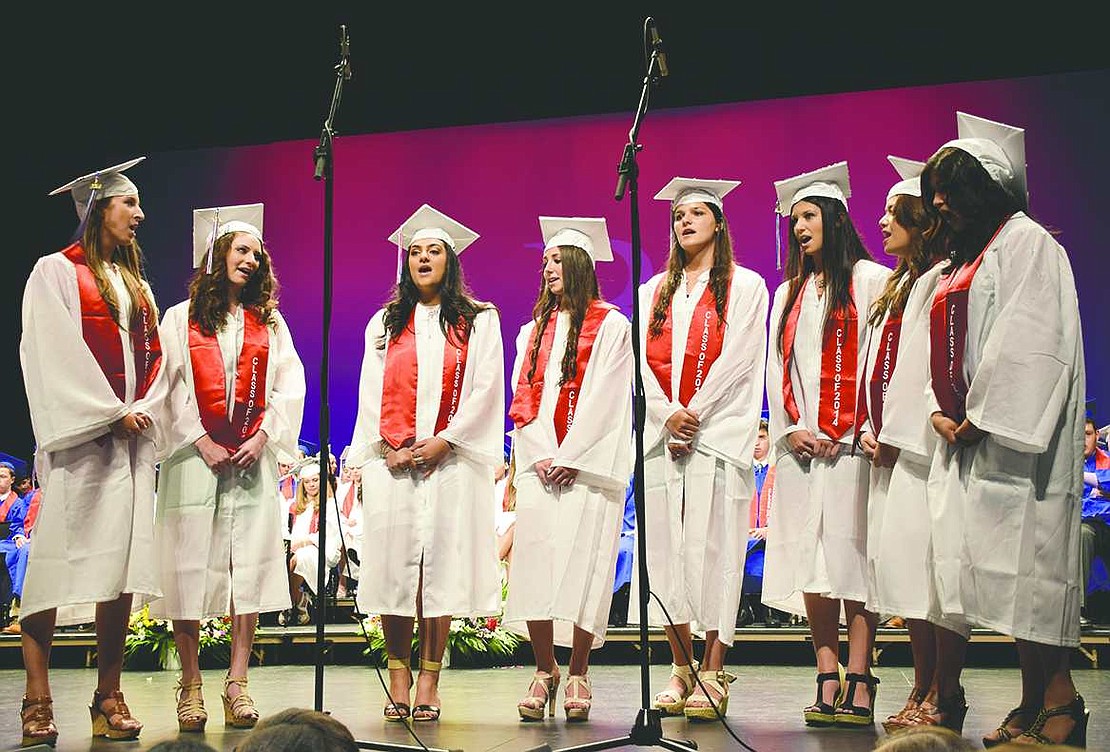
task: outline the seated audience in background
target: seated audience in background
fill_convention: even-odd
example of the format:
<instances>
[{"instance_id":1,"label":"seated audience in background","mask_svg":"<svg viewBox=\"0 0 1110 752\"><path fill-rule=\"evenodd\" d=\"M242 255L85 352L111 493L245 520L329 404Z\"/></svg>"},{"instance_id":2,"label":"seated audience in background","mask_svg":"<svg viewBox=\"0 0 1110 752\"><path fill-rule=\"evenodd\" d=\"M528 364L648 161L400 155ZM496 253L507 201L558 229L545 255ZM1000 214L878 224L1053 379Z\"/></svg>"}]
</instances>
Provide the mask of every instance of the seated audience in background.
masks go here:
<instances>
[{"instance_id":1,"label":"seated audience in background","mask_svg":"<svg viewBox=\"0 0 1110 752\"><path fill-rule=\"evenodd\" d=\"M309 614L310 596L315 594L318 582L320 479L318 458L308 458L300 468L297 492L289 514L289 583L292 608L278 618L283 626L308 624L312 620ZM340 554L340 534L336 514L326 514L326 551L325 564L328 569L337 565ZM328 494L334 494L336 489L332 486Z\"/></svg>"},{"instance_id":2,"label":"seated audience in background","mask_svg":"<svg viewBox=\"0 0 1110 752\"><path fill-rule=\"evenodd\" d=\"M150 748L150 752L216 752L215 748L200 740L181 737L183 738L169 739L159 742Z\"/></svg>"},{"instance_id":3,"label":"seated audience in background","mask_svg":"<svg viewBox=\"0 0 1110 752\"><path fill-rule=\"evenodd\" d=\"M343 464L336 493L339 509L339 526L342 532L342 543L338 567L338 584L335 597L342 598L353 597L359 576L359 566L362 541L363 508L362 469Z\"/></svg>"},{"instance_id":4,"label":"seated audience in background","mask_svg":"<svg viewBox=\"0 0 1110 752\"><path fill-rule=\"evenodd\" d=\"M297 479L294 469L295 465L291 462L285 462L280 460L277 462L278 480L278 487L280 495L284 498L287 504L293 500L296 491Z\"/></svg>"},{"instance_id":5,"label":"seated audience in background","mask_svg":"<svg viewBox=\"0 0 1110 752\"><path fill-rule=\"evenodd\" d=\"M895 734L886 736L879 740L874 748L875 752L963 752L975 749L973 745L954 731L942 726L912 726L901 730ZM1027 745L1014 745L1024 750Z\"/></svg>"},{"instance_id":6,"label":"seated audience in background","mask_svg":"<svg viewBox=\"0 0 1110 752\"><path fill-rule=\"evenodd\" d=\"M631 582L635 576L634 569L635 530L636 524L635 495L634 478L633 476L626 491L625 502L614 581L614 594L610 609L609 626L627 626L630 608Z\"/></svg>"},{"instance_id":7,"label":"seated audience in background","mask_svg":"<svg viewBox=\"0 0 1110 752\"><path fill-rule=\"evenodd\" d=\"M247 738L235 747L235 752L356 752L359 748L350 730L342 723L330 715L310 709L290 708L261 720Z\"/></svg>"},{"instance_id":8,"label":"seated audience in background","mask_svg":"<svg viewBox=\"0 0 1110 752\"><path fill-rule=\"evenodd\" d=\"M753 455L753 471L755 478L755 489L749 507L749 527L741 603L737 618L737 626L745 626L760 622L770 627L777 627L789 621L789 615L784 612L766 607L761 599L765 543L774 484L774 469L769 466L769 441L767 419L761 419Z\"/></svg>"},{"instance_id":9,"label":"seated audience in background","mask_svg":"<svg viewBox=\"0 0 1110 752\"><path fill-rule=\"evenodd\" d=\"M24 528L30 498L22 498L15 487L16 483L14 465L5 461L0 461L0 521L6 529L0 542L0 553L3 557L6 573L4 586L0 588L0 615L3 619L5 633L19 634L18 620L8 623L14 603L18 603L22 593L22 587L29 551L29 532Z\"/></svg>"},{"instance_id":10,"label":"seated audience in background","mask_svg":"<svg viewBox=\"0 0 1110 752\"><path fill-rule=\"evenodd\" d=\"M1107 570L1110 565L1110 454L1098 446L1098 432L1093 418L1088 417L1085 422L1084 443L1084 492L1082 504L1081 541L1082 571L1085 597L1082 612L1084 621L1089 618L1086 597L1097 591L1110 591L1110 577Z\"/></svg>"},{"instance_id":11,"label":"seated audience in background","mask_svg":"<svg viewBox=\"0 0 1110 752\"><path fill-rule=\"evenodd\" d=\"M505 463L495 470L494 512L498 560L504 563L506 581L511 558L516 516L515 508L516 492L514 484L515 476L515 463L510 450L506 455Z\"/></svg>"}]
</instances>

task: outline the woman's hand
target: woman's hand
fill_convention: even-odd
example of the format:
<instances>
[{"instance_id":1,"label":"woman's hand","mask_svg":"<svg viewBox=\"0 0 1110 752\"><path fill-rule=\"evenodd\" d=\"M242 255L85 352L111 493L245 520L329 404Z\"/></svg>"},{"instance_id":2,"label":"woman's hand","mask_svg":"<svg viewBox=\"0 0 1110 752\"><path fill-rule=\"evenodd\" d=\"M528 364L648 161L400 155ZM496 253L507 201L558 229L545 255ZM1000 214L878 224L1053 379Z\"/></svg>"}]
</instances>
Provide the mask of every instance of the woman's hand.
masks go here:
<instances>
[{"instance_id":1,"label":"woman's hand","mask_svg":"<svg viewBox=\"0 0 1110 752\"><path fill-rule=\"evenodd\" d=\"M690 455L693 451L692 444L683 442L672 442L667 443L667 448L670 454L671 460L677 460Z\"/></svg>"},{"instance_id":2,"label":"woman's hand","mask_svg":"<svg viewBox=\"0 0 1110 752\"><path fill-rule=\"evenodd\" d=\"M228 459L231 464L241 469L251 469L261 458L264 447L268 441L268 436L263 430L259 430L254 434L246 439Z\"/></svg>"},{"instance_id":3,"label":"woman's hand","mask_svg":"<svg viewBox=\"0 0 1110 752\"><path fill-rule=\"evenodd\" d=\"M152 422L150 417L143 413L139 413L131 412L121 417L111 424L111 431L114 437L121 439L131 439L136 437L148 428L149 428Z\"/></svg>"},{"instance_id":4,"label":"woman's hand","mask_svg":"<svg viewBox=\"0 0 1110 752\"><path fill-rule=\"evenodd\" d=\"M390 449L386 455L386 465L391 474L398 476L415 469L416 465L413 456L412 450L408 447L402 447L398 449Z\"/></svg>"},{"instance_id":5,"label":"woman's hand","mask_svg":"<svg viewBox=\"0 0 1110 752\"><path fill-rule=\"evenodd\" d=\"M816 453L816 445L817 441L813 433L805 429L788 433L786 439L791 452L800 461L805 462L809 462Z\"/></svg>"},{"instance_id":6,"label":"woman's hand","mask_svg":"<svg viewBox=\"0 0 1110 752\"><path fill-rule=\"evenodd\" d=\"M194 442L195 447L206 464L213 473L218 474L229 465L231 455L226 448L215 442L207 433Z\"/></svg>"},{"instance_id":7,"label":"woman's hand","mask_svg":"<svg viewBox=\"0 0 1110 752\"><path fill-rule=\"evenodd\" d=\"M956 428L954 433L957 440L966 445L970 445L980 442L987 434L977 427L967 419L965 418L963 422Z\"/></svg>"},{"instance_id":8,"label":"woman's hand","mask_svg":"<svg viewBox=\"0 0 1110 752\"><path fill-rule=\"evenodd\" d=\"M943 412L938 411L931 414L931 423L936 433L949 445L954 445L959 441L956 435L957 425L951 418L945 416Z\"/></svg>"},{"instance_id":9,"label":"woman's hand","mask_svg":"<svg viewBox=\"0 0 1110 752\"><path fill-rule=\"evenodd\" d=\"M878 445L878 443L873 433L869 432L862 433L859 439L859 445L865 456L874 461L875 455Z\"/></svg>"},{"instance_id":10,"label":"woman's hand","mask_svg":"<svg viewBox=\"0 0 1110 752\"><path fill-rule=\"evenodd\" d=\"M573 468L557 466L551 468L548 474L550 485L563 488L568 488L572 486L577 478L578 470Z\"/></svg>"},{"instance_id":11,"label":"woman's hand","mask_svg":"<svg viewBox=\"0 0 1110 752\"><path fill-rule=\"evenodd\" d=\"M665 426L672 437L682 442L690 442L695 438L700 427L700 421L696 413L684 408L680 408L667 419Z\"/></svg>"},{"instance_id":12,"label":"woman's hand","mask_svg":"<svg viewBox=\"0 0 1110 752\"><path fill-rule=\"evenodd\" d=\"M415 467L421 474L421 478L427 478L436 468L452 451L452 447L450 443L440 437L431 437L415 443L411 449Z\"/></svg>"},{"instance_id":13,"label":"woman's hand","mask_svg":"<svg viewBox=\"0 0 1110 752\"><path fill-rule=\"evenodd\" d=\"M548 459L540 460L533 464L533 469L543 485L548 488L551 484L549 476L553 459L549 458Z\"/></svg>"},{"instance_id":14,"label":"woman's hand","mask_svg":"<svg viewBox=\"0 0 1110 752\"><path fill-rule=\"evenodd\" d=\"M814 439L814 456L830 459L834 459L838 455L841 445L837 442L824 439Z\"/></svg>"},{"instance_id":15,"label":"woman's hand","mask_svg":"<svg viewBox=\"0 0 1110 752\"><path fill-rule=\"evenodd\" d=\"M900 454L900 448L885 444L880 442L873 458L873 464L878 467L887 468L893 468L897 459Z\"/></svg>"}]
</instances>

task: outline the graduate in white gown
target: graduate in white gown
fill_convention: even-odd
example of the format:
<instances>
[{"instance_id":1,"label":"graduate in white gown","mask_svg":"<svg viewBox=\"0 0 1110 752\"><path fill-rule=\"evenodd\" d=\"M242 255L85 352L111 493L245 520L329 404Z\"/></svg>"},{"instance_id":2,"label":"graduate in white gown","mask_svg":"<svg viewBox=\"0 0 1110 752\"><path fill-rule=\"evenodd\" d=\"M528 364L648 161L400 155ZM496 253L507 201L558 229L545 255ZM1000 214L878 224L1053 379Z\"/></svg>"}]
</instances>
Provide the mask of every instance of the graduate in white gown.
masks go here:
<instances>
[{"instance_id":1,"label":"graduate in white gown","mask_svg":"<svg viewBox=\"0 0 1110 752\"><path fill-rule=\"evenodd\" d=\"M748 504L755 490L751 464L762 408L768 296L763 277L737 264L722 200L740 181L674 178L654 198L670 202L671 234L667 268L640 286L642 372L647 407L644 434L645 543L652 592L658 596L675 626L670 626L658 604L649 600L649 622L664 627L673 658L669 686L654 697L653 707L668 715L684 714L690 719L717 719L710 698L724 714L728 707L728 685L736 677L724 670L725 653L733 642L746 552ZM704 634L706 644L699 671L710 697L694 682L692 630ZM639 602L638 583L634 577L629 602Z\"/></svg>"},{"instance_id":2,"label":"graduate in white gown","mask_svg":"<svg viewBox=\"0 0 1110 752\"><path fill-rule=\"evenodd\" d=\"M231 655L223 693L227 724L239 728L252 728L260 716L246 690L248 666L259 614L290 608L282 534L285 522L274 467L280 457L294 454L301 425L306 386L304 370L287 325L277 308L278 284L263 236L263 204L250 204L193 211L193 274L187 299L166 310L162 323L164 364L170 392L159 434L160 467L156 511L155 541L161 561L163 596L151 605L151 615L171 620L182 671L176 692L179 730L202 732L207 719L202 696L199 651L200 621L231 614Z\"/></svg>"},{"instance_id":3,"label":"graduate in white gown","mask_svg":"<svg viewBox=\"0 0 1110 752\"><path fill-rule=\"evenodd\" d=\"M338 564L339 575L336 598L348 598L354 591L354 584L359 578L362 544L362 526L363 522L362 499L362 469L349 466L346 451L340 458L340 475L335 497L339 505L339 525L343 543Z\"/></svg>"},{"instance_id":4,"label":"graduate in white gown","mask_svg":"<svg viewBox=\"0 0 1110 752\"><path fill-rule=\"evenodd\" d=\"M939 260L936 243L926 244L926 236L934 237L937 221L927 213L921 199L919 175L924 163L888 156L901 178L888 191L884 212L879 220L884 251L899 260L881 295L868 313L867 360L859 397L865 416L860 432L860 447L872 461L868 510L868 573L870 584L867 609L882 616L902 616L907 622L913 658L914 682L903 708L883 721L888 734L908 726L940 723L961 732L966 705L960 699L952 712L938 718L939 697L953 698L958 691L963 651L971 629L959 616L944 617L939 607L932 565L934 536L926 495L926 484L935 435L929 429L929 414L920 395L924 380L918 377L916 390L906 388L910 379L906 378L900 391L892 388L902 353L923 347L921 332L928 323L928 304L937 274L928 272ZM921 445L900 440L906 434L923 438ZM887 434L894 436L899 445L888 443ZM960 659L950 666L953 655Z\"/></svg>"},{"instance_id":5,"label":"graduate in white gown","mask_svg":"<svg viewBox=\"0 0 1110 752\"><path fill-rule=\"evenodd\" d=\"M505 626L529 636L537 666L527 696L517 704L521 720L540 720L552 714L560 677L553 645L572 647L563 709L569 721L587 721L591 705L591 685L587 674L590 650L603 644L607 627L627 488L633 468L631 394L633 363L629 320L601 298L594 263L613 260L604 218L540 217L544 245L541 284L532 319L518 331L512 381L515 388L509 415L514 424L513 445L517 513L505 616Z\"/></svg>"},{"instance_id":6,"label":"graduate in white gown","mask_svg":"<svg viewBox=\"0 0 1110 752\"><path fill-rule=\"evenodd\" d=\"M452 616L471 617L498 615L502 603L491 497L495 470L503 458L504 365L499 313L493 305L472 298L458 259L479 235L425 203L390 237L401 256L399 278L389 302L372 317L366 328L357 417L348 462L363 469L363 552L357 601L362 613L381 614L390 680L389 698L382 712L387 721L437 722L441 711L438 682ZM420 667L411 708L412 674L409 668L414 620L418 620Z\"/></svg>"},{"instance_id":7,"label":"graduate in white gown","mask_svg":"<svg viewBox=\"0 0 1110 752\"><path fill-rule=\"evenodd\" d=\"M44 496L26 573L20 611L26 686L22 707L23 745L54 744L57 737L48 676L49 656L55 625L96 621L98 684L90 707L94 735L134 740L143 726L131 716L119 687L129 612L161 593L153 541L155 454L152 417L165 393L154 296L143 275L143 258L135 233L144 216L137 186L122 173L144 159L139 158L77 179L51 193L71 192L81 221L71 246L37 260L24 289L19 355L36 443L36 470Z\"/></svg>"},{"instance_id":8,"label":"graduate in white gown","mask_svg":"<svg viewBox=\"0 0 1110 752\"><path fill-rule=\"evenodd\" d=\"M866 546L866 522L869 462L855 444L858 426L857 391L863 376L868 312L884 286L891 270L872 261L848 215L847 202L850 192L847 162L839 163L775 183L779 214L789 218L789 253L783 283L776 289L770 320L766 383L775 478L775 500L769 518L763 586L764 604L807 616L814 645L818 673L817 700L804 710L805 722L812 725L871 725L876 679L870 672L876 617L864 608L868 593ZM839 620L847 622L849 655L845 687L838 674Z\"/></svg>"},{"instance_id":9,"label":"graduate in white gown","mask_svg":"<svg viewBox=\"0 0 1110 752\"><path fill-rule=\"evenodd\" d=\"M319 507L321 498L319 456L311 456L303 459L298 471L299 480L293 503L289 506L287 539L289 543L288 568L289 597L294 606L279 615L278 622L282 626L310 624L310 594L314 595L317 587L320 567ZM328 572L339 563L341 547L340 523L330 507L326 516L326 532L324 544L324 567ZM334 480L329 482L328 499L330 505L336 497Z\"/></svg>"},{"instance_id":10,"label":"graduate in white gown","mask_svg":"<svg viewBox=\"0 0 1110 752\"><path fill-rule=\"evenodd\" d=\"M945 613L961 613L969 622L1015 637L1022 675L1021 701L983 741L988 747L1019 735L1023 743L1064 743L1083 747L1089 714L1072 680L1068 652L1078 645L1081 586L1079 551L1085 378L1081 330L1075 284L1067 254L1051 234L1025 212L1028 201L1023 130L959 112L959 139L948 143L930 158L921 177L923 198L940 221L940 238L950 259L931 300L928 358L932 424L939 437L928 480L929 502L952 532L943 550L935 551L938 593Z\"/></svg>"}]
</instances>

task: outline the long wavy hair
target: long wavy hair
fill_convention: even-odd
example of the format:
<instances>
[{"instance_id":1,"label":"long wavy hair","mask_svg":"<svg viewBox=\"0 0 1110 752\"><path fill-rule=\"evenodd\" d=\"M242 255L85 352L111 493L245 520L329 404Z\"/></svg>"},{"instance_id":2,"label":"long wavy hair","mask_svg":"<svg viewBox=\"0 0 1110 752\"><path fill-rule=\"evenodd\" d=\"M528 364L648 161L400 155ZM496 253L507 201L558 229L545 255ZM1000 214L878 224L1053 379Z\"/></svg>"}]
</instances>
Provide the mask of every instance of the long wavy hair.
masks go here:
<instances>
[{"instance_id":1,"label":"long wavy hair","mask_svg":"<svg viewBox=\"0 0 1110 752\"><path fill-rule=\"evenodd\" d=\"M292 509L293 515L299 515L305 511L309 506L318 507L320 500L320 490L321 486L319 484L317 492L314 496L310 497L305 493L305 483L302 481L297 483Z\"/></svg>"},{"instance_id":2,"label":"long wavy hair","mask_svg":"<svg viewBox=\"0 0 1110 752\"><path fill-rule=\"evenodd\" d=\"M713 262L710 272L709 286L712 291L718 316L719 326L725 324L725 307L728 293L729 279L734 261L733 245L726 218L719 207L714 204L706 203L718 224L718 230L714 240ZM662 282L658 300L652 309L648 331L649 337L656 337L661 334L672 299L682 280L682 274L687 262L686 254L680 243L672 220L670 250L667 266L667 274Z\"/></svg>"},{"instance_id":3,"label":"long wavy hair","mask_svg":"<svg viewBox=\"0 0 1110 752\"><path fill-rule=\"evenodd\" d=\"M577 347L582 324L587 310L593 301L602 299L592 259L585 251L575 246L563 245L559 248L563 290L561 299L550 292L545 279L541 276L541 287L531 315L535 324L530 351L531 365L526 375L527 381L531 383L535 375L536 362L540 346L551 312L560 307L569 314L569 326L566 349L561 364L560 386L570 381L577 375Z\"/></svg>"},{"instance_id":4,"label":"long wavy hair","mask_svg":"<svg viewBox=\"0 0 1110 752\"><path fill-rule=\"evenodd\" d=\"M936 222L933 229L926 237L929 242L936 243L941 255L948 257L956 267L975 259L1004 220L1013 214L1026 208L1025 198L1016 196L993 179L975 157L962 149L949 146L941 149L929 159L921 175L922 197L927 212ZM962 218L964 225L960 230L953 229L932 203L937 192L944 194L948 206Z\"/></svg>"},{"instance_id":5,"label":"long wavy hair","mask_svg":"<svg viewBox=\"0 0 1110 752\"><path fill-rule=\"evenodd\" d=\"M159 319L158 310L145 277L145 259L137 239L133 239L129 244L105 248L101 246L100 237L106 211L110 203L117 198L123 199L128 197L99 198L91 209L80 241L85 253L87 263L94 276L98 290L115 320L120 322L120 306L115 289L108 277L106 269L109 264L115 264L122 278L130 300L131 322L126 322L128 327L142 319L137 314L143 301L147 302L152 312L148 328L148 333L156 328Z\"/></svg>"},{"instance_id":6,"label":"long wavy hair","mask_svg":"<svg viewBox=\"0 0 1110 752\"><path fill-rule=\"evenodd\" d=\"M899 258L898 263L888 279L881 294L873 303L870 311L868 323L873 326L878 325L889 311L893 316L903 311L913 284L932 264L936 255L930 251L934 244L926 242L925 235L933 231L938 220L926 212L924 204L920 197L903 194L894 197L893 216L895 222L908 232L911 252L905 256Z\"/></svg>"},{"instance_id":7,"label":"long wavy hair","mask_svg":"<svg viewBox=\"0 0 1110 752\"><path fill-rule=\"evenodd\" d=\"M822 215L822 247L821 251L827 303L826 312L847 308L850 298L850 288L853 268L856 262L863 259L872 259L850 217L844 204L836 199L820 196L810 196L803 200L819 207ZM809 275L815 271L815 265L811 257L802 253L800 245L794 232L796 221L792 216L789 223L788 254L785 276L789 281L788 293L778 324L777 347L782 354L786 320Z\"/></svg>"},{"instance_id":8,"label":"long wavy hair","mask_svg":"<svg viewBox=\"0 0 1110 752\"><path fill-rule=\"evenodd\" d=\"M449 342L458 345L463 343L456 342L455 327L460 328L464 342L469 337L475 319L480 311L495 307L491 304L475 300L465 280L458 257L453 248L445 244L446 266L440 289L440 308L439 321L441 329ZM411 275L408 263L408 251L406 251L401 266L401 275L392 292L390 300L385 304L383 322L386 335L378 339L377 348L383 350L388 340L394 340L400 336L409 322L413 311L419 300L419 292Z\"/></svg>"},{"instance_id":9,"label":"long wavy hair","mask_svg":"<svg viewBox=\"0 0 1110 752\"><path fill-rule=\"evenodd\" d=\"M189 320L197 324L203 333L211 336L224 328L230 304L230 287L226 267L226 257L238 232L224 234L214 243L211 274L206 272L206 263L198 266L188 284L190 301ZM271 258L265 243L262 241L260 263L240 293L240 303L246 308L252 309L264 324L275 325L276 320L273 314L277 310L279 285L273 271Z\"/></svg>"}]
</instances>

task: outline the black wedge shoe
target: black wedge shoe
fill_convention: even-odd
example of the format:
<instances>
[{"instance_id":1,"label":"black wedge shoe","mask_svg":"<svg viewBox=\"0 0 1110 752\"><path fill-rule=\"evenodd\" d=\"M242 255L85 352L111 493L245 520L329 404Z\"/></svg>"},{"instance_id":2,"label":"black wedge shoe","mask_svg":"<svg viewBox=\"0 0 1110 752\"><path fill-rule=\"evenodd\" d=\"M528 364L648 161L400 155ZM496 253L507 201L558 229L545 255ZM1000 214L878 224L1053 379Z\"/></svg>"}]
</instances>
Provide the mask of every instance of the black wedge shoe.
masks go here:
<instances>
[{"instance_id":1,"label":"black wedge shoe","mask_svg":"<svg viewBox=\"0 0 1110 752\"><path fill-rule=\"evenodd\" d=\"M844 678L847 682L842 701L834 710L834 721L836 725L856 727L873 725L874 719L874 709L877 692L877 686L880 682L876 676L854 673L847 673ZM868 706L858 706L853 703L856 687L859 683L867 685L870 701Z\"/></svg>"},{"instance_id":2,"label":"black wedge shoe","mask_svg":"<svg viewBox=\"0 0 1110 752\"><path fill-rule=\"evenodd\" d=\"M1090 712L1086 709L1083 697L1077 693L1072 701L1068 705L1042 709L1032 727L1020 735L1016 741L1026 742L1031 741L1043 745L1055 745L1060 744L1071 747L1086 748L1086 735ZM1043 733L1044 727L1048 719L1058 716L1068 716L1075 722L1072 730L1062 742L1055 741Z\"/></svg>"},{"instance_id":3,"label":"black wedge shoe","mask_svg":"<svg viewBox=\"0 0 1110 752\"><path fill-rule=\"evenodd\" d=\"M844 675L842 671L834 672L818 673L816 677L817 689L816 703L805 708L803 712L805 723L812 726L832 726L836 720L836 706L840 704L844 690L843 683ZM838 686L836 695L832 704L823 701L823 687L826 682L836 682Z\"/></svg>"}]
</instances>

